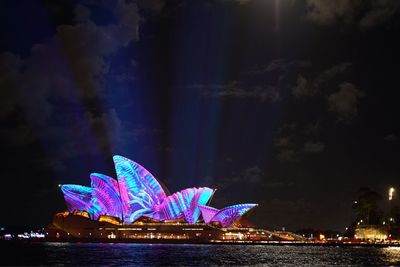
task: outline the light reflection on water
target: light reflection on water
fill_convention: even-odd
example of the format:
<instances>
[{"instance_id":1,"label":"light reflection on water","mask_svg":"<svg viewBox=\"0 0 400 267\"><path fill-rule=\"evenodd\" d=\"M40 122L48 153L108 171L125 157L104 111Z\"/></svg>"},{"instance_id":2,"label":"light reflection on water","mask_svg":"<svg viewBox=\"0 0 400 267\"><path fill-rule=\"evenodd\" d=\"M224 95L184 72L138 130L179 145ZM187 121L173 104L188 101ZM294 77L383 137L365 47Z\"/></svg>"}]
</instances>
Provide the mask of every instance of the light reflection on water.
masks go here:
<instances>
[{"instance_id":1,"label":"light reflection on water","mask_svg":"<svg viewBox=\"0 0 400 267\"><path fill-rule=\"evenodd\" d=\"M9 246L4 243L0 247L4 256L0 260L1 265L69 265L78 266L99 265L103 266L116 265L153 266L157 265L166 266L209 266L242 265L291 266L333 266L377 266L400 265L400 248L394 247L383 248L363 247L276 246L222 245L190 245L142 244L102 244L74 243L52 243L20 244ZM15 253L19 253L19 257L9 257Z\"/></svg>"},{"instance_id":2,"label":"light reflection on water","mask_svg":"<svg viewBox=\"0 0 400 267\"><path fill-rule=\"evenodd\" d=\"M388 248L383 248L382 251L383 256L387 262L394 264L399 264L400 262L400 247L386 247Z\"/></svg>"}]
</instances>

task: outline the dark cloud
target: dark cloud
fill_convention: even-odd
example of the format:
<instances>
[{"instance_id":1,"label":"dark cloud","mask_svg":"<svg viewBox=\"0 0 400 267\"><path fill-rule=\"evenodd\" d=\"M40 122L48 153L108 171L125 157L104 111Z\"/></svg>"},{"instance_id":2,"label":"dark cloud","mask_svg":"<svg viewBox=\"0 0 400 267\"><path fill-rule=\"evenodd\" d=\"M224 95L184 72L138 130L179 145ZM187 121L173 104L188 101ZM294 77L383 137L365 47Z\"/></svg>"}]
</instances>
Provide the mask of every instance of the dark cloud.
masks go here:
<instances>
[{"instance_id":1,"label":"dark cloud","mask_svg":"<svg viewBox=\"0 0 400 267\"><path fill-rule=\"evenodd\" d=\"M313 21L323 25L330 25L337 22L337 21L341 21L346 24L353 23L354 21L355 12L359 9L362 1L356 0L340 0L336 1L322 0L307 0L308 13L307 14L308 18Z\"/></svg>"},{"instance_id":2,"label":"dark cloud","mask_svg":"<svg viewBox=\"0 0 400 267\"><path fill-rule=\"evenodd\" d=\"M156 130L151 130L139 125L135 127L127 127L129 123L123 123L115 108L98 114L90 112L86 112L80 115L74 116L71 123L68 127L48 127L49 138L57 138L61 143L52 157L62 162L68 159L78 158L84 156L95 156L101 154L110 156L124 150L127 145L138 142L144 135L151 136L160 133ZM45 135L40 138L45 138Z\"/></svg>"},{"instance_id":3,"label":"dark cloud","mask_svg":"<svg viewBox=\"0 0 400 267\"><path fill-rule=\"evenodd\" d=\"M273 190L285 188L292 187L295 185L293 182L288 182L277 181L273 182L267 182L262 185L267 189L273 189Z\"/></svg>"},{"instance_id":4,"label":"dark cloud","mask_svg":"<svg viewBox=\"0 0 400 267\"><path fill-rule=\"evenodd\" d=\"M293 132L289 135L279 137L275 140L275 144L274 144L277 151L276 158L281 162L295 162L300 161L302 152L301 145L297 142L299 142L297 137Z\"/></svg>"},{"instance_id":5,"label":"dark cloud","mask_svg":"<svg viewBox=\"0 0 400 267\"><path fill-rule=\"evenodd\" d=\"M121 48L138 39L139 15L136 5L132 3L127 4L123 1L118 1L113 12L117 19L117 23L99 26L89 19L90 13L87 7L80 5L76 8L76 17L79 22L75 25L59 25L56 35L47 42L34 45L31 50L31 54L27 59L23 60L17 55L10 53L3 53L0 57L0 67L5 70L1 75L0 86L2 95L0 99L7 99L6 104L2 105L0 115L4 116L15 110L18 104L24 108L28 114L35 114L30 117L32 123L42 125L50 118L53 107L48 98L71 100L74 93L78 92L77 100L79 96L85 99L97 98L104 86L104 76L109 72L109 63L106 58ZM23 79L23 84L19 83Z\"/></svg>"},{"instance_id":6,"label":"dark cloud","mask_svg":"<svg viewBox=\"0 0 400 267\"><path fill-rule=\"evenodd\" d=\"M393 134L389 134L385 136L384 139L385 141L390 142L394 142L398 140L398 137L395 135Z\"/></svg>"},{"instance_id":7,"label":"dark cloud","mask_svg":"<svg viewBox=\"0 0 400 267\"><path fill-rule=\"evenodd\" d=\"M233 0L236 2L240 4L246 4L251 2L253 0Z\"/></svg>"},{"instance_id":8,"label":"dark cloud","mask_svg":"<svg viewBox=\"0 0 400 267\"><path fill-rule=\"evenodd\" d=\"M82 119L78 120L76 124L72 126L72 131L82 133L84 134L92 131L96 133L104 133L102 134L97 134L97 142L99 147L101 151L108 152L107 149L111 149L108 146L115 149L122 147L122 145L126 143L126 139L124 139L124 135L123 128L121 121L116 112L114 108L106 112L96 115L90 112L85 113ZM84 140L85 138L83 136L78 140ZM107 128L103 128L106 124Z\"/></svg>"},{"instance_id":9,"label":"dark cloud","mask_svg":"<svg viewBox=\"0 0 400 267\"><path fill-rule=\"evenodd\" d=\"M9 142L6 145L23 148L39 142L46 149L46 154L37 157L33 163L39 167L38 171L47 170L62 172L66 170L66 160L88 156L110 155L129 141L134 142L140 134L136 133L137 128L128 129L114 108L105 108L102 104L105 98L106 85L105 80L110 71L111 57L122 48L139 39L139 29L140 17L138 8L135 3L119 0L107 6L106 10L113 19L110 23L97 24L91 19L93 6L77 4L72 25L61 24L57 28L54 36L32 46L29 55L22 58L18 54L8 52L0 53L0 118L6 120L11 119L14 123L4 126L0 131L0 136ZM117 79L127 81L127 77L121 72Z\"/></svg>"},{"instance_id":10,"label":"dark cloud","mask_svg":"<svg viewBox=\"0 0 400 267\"><path fill-rule=\"evenodd\" d=\"M310 96L316 95L317 89L314 84L310 83L303 75L299 74L298 74L296 83L295 87L292 88L292 92L295 97Z\"/></svg>"},{"instance_id":11,"label":"dark cloud","mask_svg":"<svg viewBox=\"0 0 400 267\"><path fill-rule=\"evenodd\" d=\"M255 165L251 167L249 167L244 169L239 172L233 172L231 177L226 177L226 178L219 181L219 187L224 187L227 183L231 185L234 184L243 184L256 185L261 183L265 175L265 173L259 166Z\"/></svg>"},{"instance_id":12,"label":"dark cloud","mask_svg":"<svg viewBox=\"0 0 400 267\"><path fill-rule=\"evenodd\" d=\"M154 12L161 12L165 5L165 1L163 0L139 0L138 3L139 6L144 9L153 11Z\"/></svg>"},{"instance_id":13,"label":"dark cloud","mask_svg":"<svg viewBox=\"0 0 400 267\"><path fill-rule=\"evenodd\" d=\"M263 65L264 64L257 65L248 71L248 74L259 75L260 75L276 71L285 73L291 70L299 68L308 68L312 66L311 62L302 60L289 60L281 58L277 59L274 59L267 63L269 64Z\"/></svg>"},{"instance_id":14,"label":"dark cloud","mask_svg":"<svg viewBox=\"0 0 400 267\"><path fill-rule=\"evenodd\" d=\"M375 0L370 2L370 7L363 17L361 19L359 23L361 29L369 29L386 22L392 18L395 14L399 12L400 8L400 5L399 1L383 0Z\"/></svg>"},{"instance_id":15,"label":"dark cloud","mask_svg":"<svg viewBox=\"0 0 400 267\"><path fill-rule=\"evenodd\" d=\"M75 7L75 16L74 20L78 23L84 23L90 20L90 17L91 13L90 9L83 5L79 4Z\"/></svg>"},{"instance_id":16,"label":"dark cloud","mask_svg":"<svg viewBox=\"0 0 400 267\"><path fill-rule=\"evenodd\" d=\"M364 92L357 88L356 85L351 82L346 81L349 75L353 64L349 62L343 62L332 66L319 72L312 73L308 72L308 79L301 73L298 74L296 85L291 89L292 95L297 98L319 96L318 101L322 99L328 99L328 104L327 111L336 113L338 117L337 121L346 123L348 124L352 122L357 116L359 108L359 99L365 95ZM313 150L308 146L304 148L308 151ZM336 88L339 87L339 91L333 91L333 88ZM323 149L323 145L319 147Z\"/></svg>"},{"instance_id":17,"label":"dark cloud","mask_svg":"<svg viewBox=\"0 0 400 267\"><path fill-rule=\"evenodd\" d=\"M73 72L73 78L76 80L79 92L84 98L91 98L96 96L104 87L104 76L108 73L110 68L107 57L114 53L119 49L126 46L133 41L138 40L139 36L138 32L140 19L137 6L132 3L127 4L125 1L118 1L112 12L117 19L117 23L99 26L89 19L85 11L86 19L74 26L66 25L59 26L55 39L62 44L64 53L66 53L68 62L72 68ZM87 10L87 8L78 6L77 11L77 16L81 16L82 10ZM47 50L47 46L42 48Z\"/></svg>"},{"instance_id":18,"label":"dark cloud","mask_svg":"<svg viewBox=\"0 0 400 267\"><path fill-rule=\"evenodd\" d=\"M342 62L327 69L323 71L321 75L317 77L317 81L319 81L319 83L322 83L331 79L332 79L339 74L349 71L349 70L352 66L352 63L348 62Z\"/></svg>"},{"instance_id":19,"label":"dark cloud","mask_svg":"<svg viewBox=\"0 0 400 267\"><path fill-rule=\"evenodd\" d=\"M325 0L307 0L307 16L310 20L322 25L332 25L338 23L346 26L350 26L354 25L363 30L367 30L387 22L394 17L395 14L399 12L400 8L400 4L399 1L384 0L370 0L366 1L358 0L339 0L335 1Z\"/></svg>"},{"instance_id":20,"label":"dark cloud","mask_svg":"<svg viewBox=\"0 0 400 267\"><path fill-rule=\"evenodd\" d=\"M303 150L305 153L319 153L323 151L325 147L325 146L322 142L316 141L318 142L310 141L305 141Z\"/></svg>"},{"instance_id":21,"label":"dark cloud","mask_svg":"<svg viewBox=\"0 0 400 267\"><path fill-rule=\"evenodd\" d=\"M225 3L235 3L241 5L249 4L250 3L254 1L252 0L219 0L220 2Z\"/></svg>"},{"instance_id":22,"label":"dark cloud","mask_svg":"<svg viewBox=\"0 0 400 267\"><path fill-rule=\"evenodd\" d=\"M224 97L239 98L246 98L255 99L263 102L268 101L276 102L276 101L280 100L280 93L278 88L272 85L268 86L262 86L264 85L256 86L247 86L244 84L237 81L232 81L228 83L220 85L215 84L211 85L202 85L198 84L192 85L189 87L202 90L202 94L206 96L213 97L219 97L226 98Z\"/></svg>"},{"instance_id":23,"label":"dark cloud","mask_svg":"<svg viewBox=\"0 0 400 267\"><path fill-rule=\"evenodd\" d=\"M362 91L358 89L354 84L348 82L344 82L339 85L339 91L331 94L328 98L328 105L329 111L336 113L338 117L339 122L349 123L357 116L358 112L359 99L365 95Z\"/></svg>"},{"instance_id":24,"label":"dark cloud","mask_svg":"<svg viewBox=\"0 0 400 267\"><path fill-rule=\"evenodd\" d=\"M211 85L195 84L189 87L194 88L201 89L203 94L207 96L216 97L252 98L254 99L258 99L263 102L265 101L276 102L282 99L287 90L290 86L289 84L292 73L300 69L309 68L313 65L309 61L299 60L288 60L280 58L278 59L274 59L265 64L258 64L244 72L244 76L239 80L233 80L224 84L209 84Z\"/></svg>"},{"instance_id":25,"label":"dark cloud","mask_svg":"<svg viewBox=\"0 0 400 267\"><path fill-rule=\"evenodd\" d=\"M255 165L255 166L248 168L244 170L241 176L242 180L248 182L248 183L257 184L261 182L263 177L264 173L260 168L259 166Z\"/></svg>"},{"instance_id":26,"label":"dark cloud","mask_svg":"<svg viewBox=\"0 0 400 267\"><path fill-rule=\"evenodd\" d=\"M276 156L279 161L284 162L295 162L299 161L308 154L315 154L323 152L325 148L325 144L320 140L319 133L319 123L309 124L305 126L300 126L294 122L290 124L286 124L279 129L277 137L275 140L274 145L277 153Z\"/></svg>"},{"instance_id":27,"label":"dark cloud","mask_svg":"<svg viewBox=\"0 0 400 267\"><path fill-rule=\"evenodd\" d=\"M325 87L330 85L330 82L335 81L340 75L349 71L353 64L348 62L343 62L332 66L318 73L307 79L306 77L299 73L297 77L296 85L292 89L292 94L296 97L314 96L315 95L322 92Z\"/></svg>"},{"instance_id":28,"label":"dark cloud","mask_svg":"<svg viewBox=\"0 0 400 267\"><path fill-rule=\"evenodd\" d=\"M286 147L280 148L278 146L279 150L279 151L277 155L277 159L282 162L294 162L299 160L299 156L298 151L297 152L294 148L290 148Z\"/></svg>"}]
</instances>

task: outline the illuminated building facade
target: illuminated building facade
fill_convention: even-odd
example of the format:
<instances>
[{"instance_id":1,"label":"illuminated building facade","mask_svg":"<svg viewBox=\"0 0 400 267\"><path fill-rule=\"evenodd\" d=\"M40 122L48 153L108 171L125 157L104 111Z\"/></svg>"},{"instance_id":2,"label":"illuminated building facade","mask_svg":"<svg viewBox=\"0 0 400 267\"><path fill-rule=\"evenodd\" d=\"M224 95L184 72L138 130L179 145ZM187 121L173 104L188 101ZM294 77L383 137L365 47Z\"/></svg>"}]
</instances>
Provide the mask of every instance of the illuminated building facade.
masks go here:
<instances>
[{"instance_id":1,"label":"illuminated building facade","mask_svg":"<svg viewBox=\"0 0 400 267\"><path fill-rule=\"evenodd\" d=\"M52 224L47 228L47 237L55 240L75 238L90 240L115 240L124 242L134 239L137 243L148 239L162 241L165 240L190 240L194 242L208 242L212 240L225 240L254 238L263 239L264 232L249 228L242 220L257 204L240 204L227 207L220 210L210 207L210 202L215 190L207 187L198 187L188 188L172 194L148 171L136 162L121 156L113 156L117 177L117 179L98 173L90 174L91 187L68 184L60 186L69 211L55 214Z\"/></svg>"},{"instance_id":2,"label":"illuminated building facade","mask_svg":"<svg viewBox=\"0 0 400 267\"><path fill-rule=\"evenodd\" d=\"M192 188L188 188L175 193L171 195L167 195L164 189L154 176L142 166L135 162L127 158L120 156L113 156L117 176L117 180L103 174L93 173L90 175L91 183L91 187L76 185L62 185L61 187L69 212L73 213L77 211L85 211L91 219L98 220L102 216L106 216L118 218L122 222L126 224L133 223L140 218L147 218L159 222L164 222L178 220L183 220L189 224L196 224L201 216L205 223L219 222L222 227L229 227L237 219L256 206L256 204L241 204L232 206L219 210L206 206L210 201L215 190L206 187Z\"/></svg>"}]
</instances>

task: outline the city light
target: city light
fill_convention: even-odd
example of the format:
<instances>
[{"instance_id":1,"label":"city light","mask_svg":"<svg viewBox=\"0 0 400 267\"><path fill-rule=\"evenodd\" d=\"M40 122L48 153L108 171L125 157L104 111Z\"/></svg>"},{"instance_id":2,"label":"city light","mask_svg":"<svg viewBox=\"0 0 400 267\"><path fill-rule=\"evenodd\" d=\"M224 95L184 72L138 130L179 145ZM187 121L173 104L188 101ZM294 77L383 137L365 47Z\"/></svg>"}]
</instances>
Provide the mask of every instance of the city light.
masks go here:
<instances>
[{"instance_id":1,"label":"city light","mask_svg":"<svg viewBox=\"0 0 400 267\"><path fill-rule=\"evenodd\" d=\"M395 190L392 186L389 190L389 195L388 193L389 197L389 201L393 199L393 197Z\"/></svg>"}]
</instances>

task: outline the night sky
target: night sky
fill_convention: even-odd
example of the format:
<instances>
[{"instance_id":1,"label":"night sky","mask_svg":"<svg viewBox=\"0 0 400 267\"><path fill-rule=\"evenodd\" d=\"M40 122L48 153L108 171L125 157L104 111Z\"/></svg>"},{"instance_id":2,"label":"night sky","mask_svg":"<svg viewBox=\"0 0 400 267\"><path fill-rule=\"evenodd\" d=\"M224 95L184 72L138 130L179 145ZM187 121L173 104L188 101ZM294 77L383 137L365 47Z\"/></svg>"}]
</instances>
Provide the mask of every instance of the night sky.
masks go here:
<instances>
[{"instance_id":1,"label":"night sky","mask_svg":"<svg viewBox=\"0 0 400 267\"><path fill-rule=\"evenodd\" d=\"M218 208L238 203L260 203L250 218L259 227L295 230L306 227L342 230L353 221L352 203L360 186L368 187L384 195L389 186L400 187L400 163L399 159L400 115L400 1L245 0L163 1L159 0L117 1L50 1L10 1L0 1L0 90L1 190L0 197L1 225L32 226L47 226L54 213L67 209L58 184L76 183L89 186L91 171L116 177L111 155L119 154L138 162L146 168L173 192L192 186L207 186L218 189L211 204Z\"/></svg>"}]
</instances>

